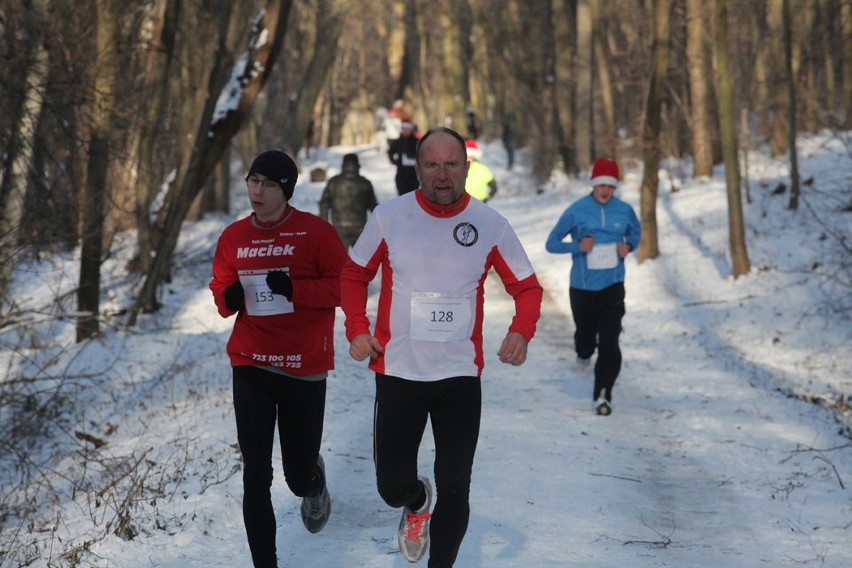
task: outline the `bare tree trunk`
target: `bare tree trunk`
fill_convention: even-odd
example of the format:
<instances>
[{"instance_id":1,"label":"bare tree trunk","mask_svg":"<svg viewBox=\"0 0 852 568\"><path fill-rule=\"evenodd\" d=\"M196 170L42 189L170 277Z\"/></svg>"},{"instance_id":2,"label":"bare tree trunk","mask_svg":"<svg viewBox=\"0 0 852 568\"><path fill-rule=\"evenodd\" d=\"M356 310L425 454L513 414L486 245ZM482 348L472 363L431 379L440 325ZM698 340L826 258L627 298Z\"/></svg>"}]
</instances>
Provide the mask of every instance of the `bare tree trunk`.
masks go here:
<instances>
[{"instance_id":1,"label":"bare tree trunk","mask_svg":"<svg viewBox=\"0 0 852 568\"><path fill-rule=\"evenodd\" d=\"M338 40L342 31L345 18L352 5L352 0L321 0L318 12L316 43L313 56L300 88L294 99L290 101L290 107L286 121L281 130L282 149L295 157L302 145L312 112L335 58Z\"/></svg>"},{"instance_id":2,"label":"bare tree trunk","mask_svg":"<svg viewBox=\"0 0 852 568\"><path fill-rule=\"evenodd\" d=\"M745 189L746 195L746 202L750 204L752 200L750 188L749 169L749 156L751 148L750 141L750 135L748 121L748 110L742 107L741 112L741 140L740 144L742 149L743 157L743 169L742 184Z\"/></svg>"},{"instance_id":3,"label":"bare tree trunk","mask_svg":"<svg viewBox=\"0 0 852 568\"><path fill-rule=\"evenodd\" d=\"M555 48L552 16L553 10L551 0L536 0L535 3L514 3L517 9L516 15L522 28L527 28L536 41L530 43L529 51L523 54L513 71L521 79L531 77L529 106L531 111L526 115L533 129L530 146L532 151L532 171L536 184L540 187L544 185L552 173L556 158L556 126L558 121L554 104Z\"/></svg>"},{"instance_id":4,"label":"bare tree trunk","mask_svg":"<svg viewBox=\"0 0 852 568\"><path fill-rule=\"evenodd\" d=\"M117 75L117 12L115 0L96 0L97 17L95 79L94 85L92 127L86 183L81 200L81 245L80 282L78 290L78 314L75 339L80 342L99 334L99 310L100 276L104 229L107 176L110 160L110 139L112 116L115 103L114 94Z\"/></svg>"},{"instance_id":5,"label":"bare tree trunk","mask_svg":"<svg viewBox=\"0 0 852 568\"><path fill-rule=\"evenodd\" d=\"M146 273L150 268L154 244L153 225L150 208L159 188L155 173L157 171L155 147L169 93L169 77L175 52L175 45L182 0L157 0L152 26L152 34L145 74L145 83L143 87L146 102L144 106L138 144L137 166L138 172L135 187L135 206L138 250L133 268L140 273Z\"/></svg>"},{"instance_id":6,"label":"bare tree trunk","mask_svg":"<svg viewBox=\"0 0 852 568\"><path fill-rule=\"evenodd\" d=\"M842 50L843 70L842 74L843 86L843 108L845 112L845 129L852 129L852 2L845 2L841 4L840 13L840 29L842 33L843 41Z\"/></svg>"},{"instance_id":7,"label":"bare tree trunk","mask_svg":"<svg viewBox=\"0 0 852 568\"><path fill-rule=\"evenodd\" d=\"M434 120L442 122L447 118L457 131L466 136L466 107L472 102L468 70L470 66L469 49L469 24L466 29L459 25L465 22L467 0L450 0L447 9L443 10L443 47L440 57L440 64L443 71L436 79L444 83L436 91L438 106Z\"/></svg>"},{"instance_id":8,"label":"bare tree trunk","mask_svg":"<svg viewBox=\"0 0 852 568\"><path fill-rule=\"evenodd\" d=\"M615 108L612 80L609 63L610 55L607 48L606 35L607 29L600 13L600 0L590 0L592 23L592 32L595 70L597 74L600 96L601 109L604 121L603 130L603 142L600 150L595 150L621 164L621 154L618 142Z\"/></svg>"},{"instance_id":9,"label":"bare tree trunk","mask_svg":"<svg viewBox=\"0 0 852 568\"><path fill-rule=\"evenodd\" d=\"M574 82L574 106L566 110L577 117L574 121L574 161L575 171L589 167L594 158L593 154L595 145L595 110L594 73L594 41L592 25L592 14L588 2L579 2L576 8L575 24L576 36L575 42L576 46L573 82Z\"/></svg>"},{"instance_id":10,"label":"bare tree trunk","mask_svg":"<svg viewBox=\"0 0 852 568\"><path fill-rule=\"evenodd\" d=\"M702 0L687 0L687 53L691 99L690 104L692 124L692 151L694 164L693 177L712 176L713 162L710 110L711 98L710 83L708 79L708 44L704 31L707 27L707 22L704 16L704 7L706 3Z\"/></svg>"},{"instance_id":11,"label":"bare tree trunk","mask_svg":"<svg viewBox=\"0 0 852 568\"><path fill-rule=\"evenodd\" d=\"M574 122L574 116L583 116L590 120L593 113L593 107L591 93L591 69L586 69L585 91L589 95L578 105L578 83L580 79L575 61L578 54L578 15L577 0L554 0L553 11L555 51L555 75L556 87L553 91L555 112L558 120L557 141L558 152L562 161L563 170L570 175L575 175L579 172L578 161L584 154L587 161L591 142L591 133L589 128L577 128ZM587 142L584 150L582 144L577 143L583 140ZM585 135L580 137L578 130ZM586 61L591 64L591 57Z\"/></svg>"},{"instance_id":12,"label":"bare tree trunk","mask_svg":"<svg viewBox=\"0 0 852 568\"><path fill-rule=\"evenodd\" d=\"M50 57L46 42L49 22L50 0L33 0L29 7L29 20L28 41L26 47L26 68L23 95L20 99L14 134L5 147L7 169L0 183L0 301L6 297L20 245L20 228L23 214L27 172L32 159L38 121L43 105Z\"/></svg>"},{"instance_id":13,"label":"bare tree trunk","mask_svg":"<svg viewBox=\"0 0 852 568\"><path fill-rule=\"evenodd\" d=\"M663 93L665 86L668 63L668 46L670 31L671 0L654 0L654 36L652 52L652 65L647 89L642 141L643 163L643 176L640 192L640 220L642 227L642 234L637 253L640 262L659 257L659 252L656 211L659 177L660 154L661 110Z\"/></svg>"},{"instance_id":14,"label":"bare tree trunk","mask_svg":"<svg viewBox=\"0 0 852 568\"><path fill-rule=\"evenodd\" d=\"M797 123L797 108L795 82L793 63L792 28L789 0L783 0L783 19L786 81L785 81L787 94L789 150L791 174L791 195L788 209L797 211L800 191L798 162L796 141Z\"/></svg>"},{"instance_id":15,"label":"bare tree trunk","mask_svg":"<svg viewBox=\"0 0 852 568\"><path fill-rule=\"evenodd\" d=\"M767 48L769 99L769 108L770 120L769 125L772 156L784 155L788 150L788 131L791 126L787 122L787 92L784 86L783 60L778 54L784 49L783 42L783 0L767 0L767 16L768 32L765 40Z\"/></svg>"},{"instance_id":16,"label":"bare tree trunk","mask_svg":"<svg viewBox=\"0 0 852 568\"><path fill-rule=\"evenodd\" d=\"M717 92L719 97L720 126L728 201L729 236L734 278L749 273L750 265L746 245L739 170L732 83L730 73L728 47L727 0L716 0L716 26L715 43Z\"/></svg>"},{"instance_id":17,"label":"bare tree trunk","mask_svg":"<svg viewBox=\"0 0 852 568\"><path fill-rule=\"evenodd\" d=\"M149 312L155 311L159 306L156 296L157 287L167 278L182 223L193 201L251 110L258 94L267 80L281 47L292 2L288 0L270 0L262 16L255 20L248 51L239 63L230 59L232 37L237 26L230 1L219 0L218 9L211 12L220 17L219 45L214 60L214 67L209 77L207 102L196 134L188 169L182 183L166 196L165 211L161 235L151 267L128 318L128 325L135 325L139 309ZM224 91L230 73L242 89L236 105L229 107L220 116L213 116L223 98L233 99L236 93Z\"/></svg>"}]
</instances>

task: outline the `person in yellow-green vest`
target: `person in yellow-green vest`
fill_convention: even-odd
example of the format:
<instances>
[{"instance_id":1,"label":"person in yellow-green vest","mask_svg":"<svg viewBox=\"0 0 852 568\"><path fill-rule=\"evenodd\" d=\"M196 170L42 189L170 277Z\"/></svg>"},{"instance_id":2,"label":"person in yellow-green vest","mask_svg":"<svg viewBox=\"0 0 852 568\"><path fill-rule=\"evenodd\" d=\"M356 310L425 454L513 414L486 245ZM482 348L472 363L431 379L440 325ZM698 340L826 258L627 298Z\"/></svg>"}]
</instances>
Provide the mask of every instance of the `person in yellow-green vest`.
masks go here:
<instances>
[{"instance_id":1,"label":"person in yellow-green vest","mask_svg":"<svg viewBox=\"0 0 852 568\"><path fill-rule=\"evenodd\" d=\"M486 165L479 161L481 155L481 151L476 141L469 138L466 143L467 160L470 164L465 186L466 192L475 198L485 203L497 193L497 184L496 179L492 171Z\"/></svg>"}]
</instances>

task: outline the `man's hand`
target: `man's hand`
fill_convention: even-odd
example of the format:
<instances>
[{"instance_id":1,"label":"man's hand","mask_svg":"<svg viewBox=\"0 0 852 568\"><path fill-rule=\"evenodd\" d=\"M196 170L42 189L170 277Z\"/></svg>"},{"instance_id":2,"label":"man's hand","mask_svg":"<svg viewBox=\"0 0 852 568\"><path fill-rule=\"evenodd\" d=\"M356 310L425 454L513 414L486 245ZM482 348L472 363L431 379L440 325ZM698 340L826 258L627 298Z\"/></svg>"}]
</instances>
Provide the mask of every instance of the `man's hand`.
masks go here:
<instances>
[{"instance_id":1,"label":"man's hand","mask_svg":"<svg viewBox=\"0 0 852 568\"><path fill-rule=\"evenodd\" d=\"M241 281L237 280L224 290L224 299L227 308L232 311L238 311L243 306L244 300L244 290Z\"/></svg>"},{"instance_id":2,"label":"man's hand","mask_svg":"<svg viewBox=\"0 0 852 568\"><path fill-rule=\"evenodd\" d=\"M626 258L626 257L632 250L632 246L628 243L619 243L617 247L619 256L622 258Z\"/></svg>"},{"instance_id":3,"label":"man's hand","mask_svg":"<svg viewBox=\"0 0 852 568\"><path fill-rule=\"evenodd\" d=\"M579 244L579 248L581 252L587 252L591 251L594 246L595 240L593 236L589 235L582 239Z\"/></svg>"},{"instance_id":4,"label":"man's hand","mask_svg":"<svg viewBox=\"0 0 852 568\"><path fill-rule=\"evenodd\" d=\"M510 332L505 337L497 354L502 363L509 364L516 366L522 365L526 361L528 347L528 343L523 336L515 332Z\"/></svg>"},{"instance_id":5,"label":"man's hand","mask_svg":"<svg viewBox=\"0 0 852 568\"><path fill-rule=\"evenodd\" d=\"M281 270L275 270L267 273L266 282L273 294L278 294L287 297L288 299L292 297L293 291L292 281L287 273Z\"/></svg>"},{"instance_id":6,"label":"man's hand","mask_svg":"<svg viewBox=\"0 0 852 568\"><path fill-rule=\"evenodd\" d=\"M362 361L370 357L377 357L383 352L383 348L377 339L373 336L367 333L363 333L353 338L350 344L349 352L351 357L357 361Z\"/></svg>"}]
</instances>

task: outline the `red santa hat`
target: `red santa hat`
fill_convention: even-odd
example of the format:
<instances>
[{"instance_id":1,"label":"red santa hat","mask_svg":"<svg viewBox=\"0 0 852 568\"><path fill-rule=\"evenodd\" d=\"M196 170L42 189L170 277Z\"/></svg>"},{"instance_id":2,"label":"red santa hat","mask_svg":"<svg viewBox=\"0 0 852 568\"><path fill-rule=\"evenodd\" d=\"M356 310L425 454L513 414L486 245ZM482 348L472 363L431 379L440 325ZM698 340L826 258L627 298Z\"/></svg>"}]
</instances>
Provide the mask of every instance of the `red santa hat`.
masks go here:
<instances>
[{"instance_id":1,"label":"red santa hat","mask_svg":"<svg viewBox=\"0 0 852 568\"><path fill-rule=\"evenodd\" d=\"M481 151L476 141L471 139L466 140L466 144L467 160L473 160L481 158Z\"/></svg>"},{"instance_id":2,"label":"red santa hat","mask_svg":"<svg viewBox=\"0 0 852 568\"><path fill-rule=\"evenodd\" d=\"M591 175L591 186L603 185L618 186L619 174L619 170L617 162L613 160L602 158L598 158L594 163Z\"/></svg>"}]
</instances>

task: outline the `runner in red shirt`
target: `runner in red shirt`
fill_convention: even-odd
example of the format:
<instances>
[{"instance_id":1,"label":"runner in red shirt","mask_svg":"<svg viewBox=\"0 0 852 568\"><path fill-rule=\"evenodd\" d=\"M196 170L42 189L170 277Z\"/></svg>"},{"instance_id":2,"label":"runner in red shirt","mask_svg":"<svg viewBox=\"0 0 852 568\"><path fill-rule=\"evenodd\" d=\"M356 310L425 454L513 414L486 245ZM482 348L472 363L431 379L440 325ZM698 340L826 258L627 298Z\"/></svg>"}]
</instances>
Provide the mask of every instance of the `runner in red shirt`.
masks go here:
<instances>
[{"instance_id":1,"label":"runner in red shirt","mask_svg":"<svg viewBox=\"0 0 852 568\"><path fill-rule=\"evenodd\" d=\"M319 453L323 427L327 372L334 368L333 329L336 308L340 302L339 275L347 255L335 229L319 217L289 206L299 171L291 157L275 149L259 154L250 167L246 181L253 214L228 226L219 238L213 263L213 276L210 286L221 317L237 315L227 348L233 370L233 396L238 440L244 463L244 520L254 567L276 567L276 522L270 494L273 472L271 465L274 434L277 420L285 480L295 495L302 497L301 515L308 532L319 532L327 521L331 507L323 460Z\"/></svg>"}]
</instances>

